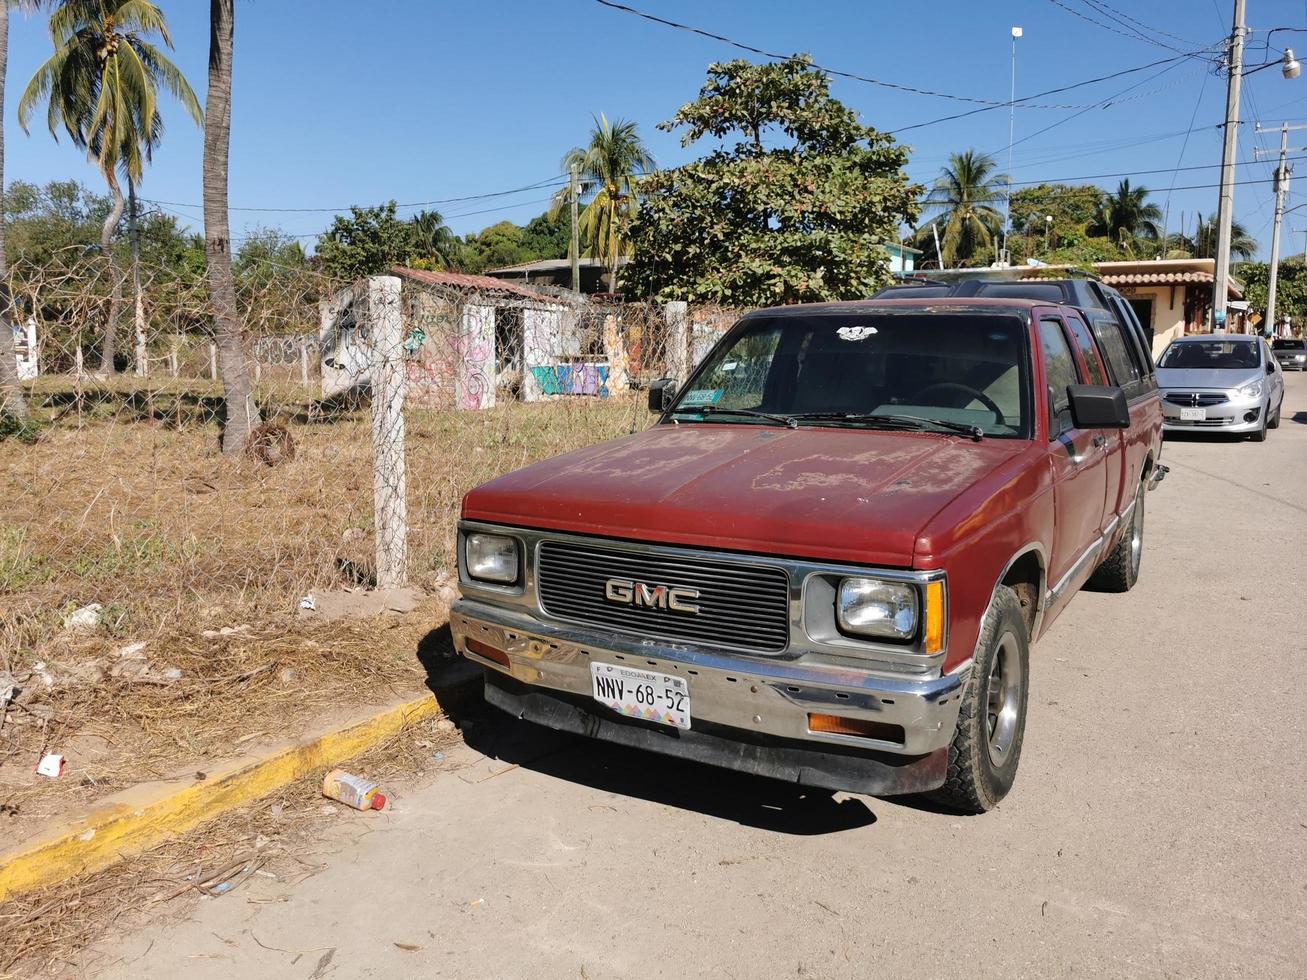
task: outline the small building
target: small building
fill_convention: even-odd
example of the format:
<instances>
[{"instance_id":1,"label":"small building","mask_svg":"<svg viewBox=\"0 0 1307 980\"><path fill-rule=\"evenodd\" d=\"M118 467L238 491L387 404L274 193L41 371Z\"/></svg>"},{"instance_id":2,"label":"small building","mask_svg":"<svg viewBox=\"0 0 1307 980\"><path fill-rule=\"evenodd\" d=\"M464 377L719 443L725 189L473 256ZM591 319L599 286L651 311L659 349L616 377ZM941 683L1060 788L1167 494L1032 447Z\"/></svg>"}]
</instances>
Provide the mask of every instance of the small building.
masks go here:
<instances>
[{"instance_id":1,"label":"small building","mask_svg":"<svg viewBox=\"0 0 1307 980\"><path fill-rule=\"evenodd\" d=\"M401 280L401 308L407 401L433 409L474 409L490 407L502 400L533 401L556 395L608 395L609 371L602 330L581 299L571 301L503 279L443 271L394 268L390 273ZM321 302L319 343L322 359L322 391L325 398L369 387L373 353L369 336L366 281L359 281Z\"/></svg>"},{"instance_id":2,"label":"small building","mask_svg":"<svg viewBox=\"0 0 1307 980\"><path fill-rule=\"evenodd\" d=\"M922 254L922 251L908 246L896 243L884 243L883 247L890 253L890 273L906 273L915 271L915 265L916 257Z\"/></svg>"},{"instance_id":3,"label":"small building","mask_svg":"<svg viewBox=\"0 0 1307 980\"><path fill-rule=\"evenodd\" d=\"M486 275L493 278L530 284L542 284L563 289L571 289L571 261L567 258L546 259L489 270ZM578 263L581 293L588 295L611 292L610 263L591 257L582 257ZM617 263L619 270L631 261L628 256L618 256Z\"/></svg>"},{"instance_id":4,"label":"small building","mask_svg":"<svg viewBox=\"0 0 1307 980\"><path fill-rule=\"evenodd\" d=\"M1208 331L1215 275L1215 259L1208 258L1102 262L1094 267L1105 283L1114 287L1131 305L1143 326L1152 335L1153 356L1158 356L1174 338L1189 333ZM1224 329L1240 333L1246 328L1247 303L1243 303L1243 286L1232 277L1228 281L1227 301L1230 318Z\"/></svg>"}]
</instances>

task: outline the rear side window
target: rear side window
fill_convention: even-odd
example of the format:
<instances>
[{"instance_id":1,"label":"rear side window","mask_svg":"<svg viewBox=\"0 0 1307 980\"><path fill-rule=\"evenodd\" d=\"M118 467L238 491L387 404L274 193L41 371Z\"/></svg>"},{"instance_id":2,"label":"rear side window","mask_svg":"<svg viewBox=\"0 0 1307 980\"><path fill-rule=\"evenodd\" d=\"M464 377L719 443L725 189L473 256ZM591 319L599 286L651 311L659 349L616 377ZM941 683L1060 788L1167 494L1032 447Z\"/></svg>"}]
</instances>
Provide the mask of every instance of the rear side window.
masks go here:
<instances>
[{"instance_id":1,"label":"rear side window","mask_svg":"<svg viewBox=\"0 0 1307 980\"><path fill-rule=\"evenodd\" d=\"M1090 334L1088 326L1078 314L1068 310L1066 316L1073 336L1085 362L1089 378L1089 383L1103 385L1108 383L1097 349Z\"/></svg>"},{"instance_id":2,"label":"rear side window","mask_svg":"<svg viewBox=\"0 0 1307 980\"><path fill-rule=\"evenodd\" d=\"M1135 385L1140 381L1140 374L1136 359L1131 355L1130 344L1123 332L1121 325L1114 320L1106 318L1094 318L1093 328L1106 362L1108 370L1115 384L1125 388Z\"/></svg>"},{"instance_id":3,"label":"rear side window","mask_svg":"<svg viewBox=\"0 0 1307 980\"><path fill-rule=\"evenodd\" d=\"M1075 361L1063 331L1060 319L1045 317L1040 320L1040 333L1047 380L1050 411L1050 438L1055 439L1073 427L1067 387L1080 381Z\"/></svg>"},{"instance_id":4,"label":"rear side window","mask_svg":"<svg viewBox=\"0 0 1307 980\"><path fill-rule=\"evenodd\" d=\"M987 297L1016 299L1021 298L1058 303L1064 302L1066 298L1064 289L1060 284L1024 282L1020 283L982 283L976 293Z\"/></svg>"},{"instance_id":5,"label":"rear side window","mask_svg":"<svg viewBox=\"0 0 1307 980\"><path fill-rule=\"evenodd\" d=\"M1151 342L1131 306L1120 298L1113 297L1113 303L1116 310L1118 319L1123 326L1127 341L1131 341L1129 348L1136 363L1141 378L1150 378L1155 372L1150 349Z\"/></svg>"}]
</instances>

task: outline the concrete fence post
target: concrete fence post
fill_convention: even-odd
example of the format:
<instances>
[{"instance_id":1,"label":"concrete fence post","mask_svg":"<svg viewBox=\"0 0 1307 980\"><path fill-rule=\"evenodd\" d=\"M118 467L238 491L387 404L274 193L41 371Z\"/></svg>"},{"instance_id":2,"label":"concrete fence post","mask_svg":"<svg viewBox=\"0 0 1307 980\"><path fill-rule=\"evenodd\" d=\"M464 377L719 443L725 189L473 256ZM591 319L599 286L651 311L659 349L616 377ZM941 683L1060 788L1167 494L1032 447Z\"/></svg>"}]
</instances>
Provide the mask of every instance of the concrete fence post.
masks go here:
<instances>
[{"instance_id":1,"label":"concrete fence post","mask_svg":"<svg viewBox=\"0 0 1307 980\"><path fill-rule=\"evenodd\" d=\"M689 325L688 304L684 301L672 301L665 304L664 311L666 326L666 346L665 359L667 376L676 379L679 385L687 381L689 370Z\"/></svg>"},{"instance_id":2,"label":"concrete fence post","mask_svg":"<svg viewBox=\"0 0 1307 980\"><path fill-rule=\"evenodd\" d=\"M80 378L84 372L84 357L81 345L79 342L75 349L75 367L76 375Z\"/></svg>"},{"instance_id":3,"label":"concrete fence post","mask_svg":"<svg viewBox=\"0 0 1307 980\"><path fill-rule=\"evenodd\" d=\"M211 380L217 380L218 376L217 355L217 349L216 344L211 342L209 345L209 371Z\"/></svg>"},{"instance_id":4,"label":"concrete fence post","mask_svg":"<svg viewBox=\"0 0 1307 980\"><path fill-rule=\"evenodd\" d=\"M175 344L170 348L169 359L170 374L173 379L179 377L179 354L177 345Z\"/></svg>"},{"instance_id":5,"label":"concrete fence post","mask_svg":"<svg viewBox=\"0 0 1307 980\"><path fill-rule=\"evenodd\" d=\"M401 305L401 280L393 276L375 276L368 279L367 307L372 343L370 370L372 394L372 428L374 463L374 521L376 532L377 585L383 589L404 585L407 577L407 529L405 451L403 332Z\"/></svg>"},{"instance_id":6,"label":"concrete fence post","mask_svg":"<svg viewBox=\"0 0 1307 980\"><path fill-rule=\"evenodd\" d=\"M307 338L301 337L300 342L300 371L302 384L307 387L309 383L309 363L308 342Z\"/></svg>"}]
</instances>

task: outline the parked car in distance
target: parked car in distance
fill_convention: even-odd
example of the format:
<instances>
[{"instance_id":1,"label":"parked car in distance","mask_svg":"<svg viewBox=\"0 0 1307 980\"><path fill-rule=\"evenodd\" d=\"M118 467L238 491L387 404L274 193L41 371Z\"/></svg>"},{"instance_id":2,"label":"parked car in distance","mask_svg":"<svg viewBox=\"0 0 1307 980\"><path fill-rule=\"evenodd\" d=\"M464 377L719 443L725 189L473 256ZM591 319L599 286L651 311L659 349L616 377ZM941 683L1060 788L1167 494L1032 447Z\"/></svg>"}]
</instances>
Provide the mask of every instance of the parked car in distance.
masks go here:
<instances>
[{"instance_id":1,"label":"parked car in distance","mask_svg":"<svg viewBox=\"0 0 1307 980\"><path fill-rule=\"evenodd\" d=\"M682 387L665 378L648 392L660 422L646 431L529 466L473 489L464 499L458 539L460 598L450 614L455 649L484 668L486 699L511 714L550 727L815 787L882 795L930 791L954 809L976 813L991 809L1013 786L1023 743L1030 673L1029 650L1086 581L1111 592L1131 589L1142 566L1145 491L1161 480L1161 411L1151 368L1121 322L1102 310L1091 327L1075 307L1021 298L936 298L793 306L750 313L726 333Z\"/></svg>"},{"instance_id":2,"label":"parked car in distance","mask_svg":"<svg viewBox=\"0 0 1307 980\"><path fill-rule=\"evenodd\" d=\"M1283 375L1267 344L1259 336L1212 334L1180 337L1170 343L1157 362L1157 371L1166 431L1210 431L1252 435L1253 441L1265 441L1268 430L1279 427L1284 392Z\"/></svg>"},{"instance_id":3,"label":"parked car in distance","mask_svg":"<svg viewBox=\"0 0 1307 980\"><path fill-rule=\"evenodd\" d=\"M1290 370L1303 371L1307 370L1307 340L1300 338L1278 338L1273 341L1272 348L1275 359L1283 370Z\"/></svg>"}]
</instances>

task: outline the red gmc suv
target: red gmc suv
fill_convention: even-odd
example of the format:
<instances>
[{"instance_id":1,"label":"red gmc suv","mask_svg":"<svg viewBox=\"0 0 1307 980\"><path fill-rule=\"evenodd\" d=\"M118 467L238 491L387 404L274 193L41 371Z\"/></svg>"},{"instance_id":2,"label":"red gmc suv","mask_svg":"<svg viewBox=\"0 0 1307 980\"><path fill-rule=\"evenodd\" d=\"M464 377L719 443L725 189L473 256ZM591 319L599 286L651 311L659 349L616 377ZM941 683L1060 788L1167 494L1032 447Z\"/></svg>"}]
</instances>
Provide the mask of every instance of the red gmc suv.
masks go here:
<instances>
[{"instance_id":1,"label":"red gmc suv","mask_svg":"<svg viewBox=\"0 0 1307 980\"><path fill-rule=\"evenodd\" d=\"M1119 592L1135 584L1142 554L1145 492L1161 478L1161 413L1151 363L1137 328L1111 309L1019 297L913 297L778 308L748 314L727 333L679 390L667 379L649 390L660 422L646 431L526 467L477 488L465 497L459 536L460 599L451 616L457 649L485 669L485 697L513 715L551 727L818 787L881 795L928 791L955 809L978 813L992 808L1012 787L1022 747L1031 664L1028 651L1084 583Z\"/></svg>"}]
</instances>

